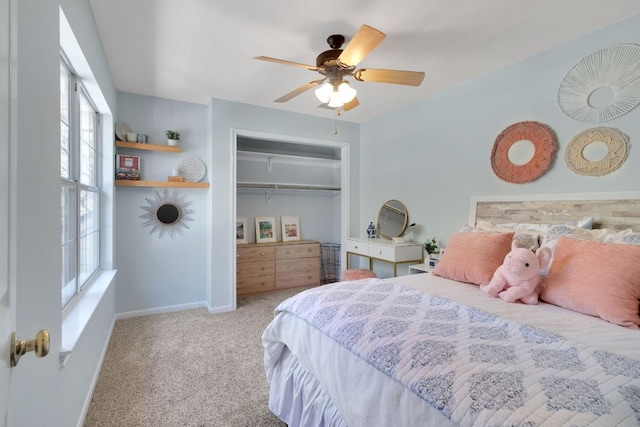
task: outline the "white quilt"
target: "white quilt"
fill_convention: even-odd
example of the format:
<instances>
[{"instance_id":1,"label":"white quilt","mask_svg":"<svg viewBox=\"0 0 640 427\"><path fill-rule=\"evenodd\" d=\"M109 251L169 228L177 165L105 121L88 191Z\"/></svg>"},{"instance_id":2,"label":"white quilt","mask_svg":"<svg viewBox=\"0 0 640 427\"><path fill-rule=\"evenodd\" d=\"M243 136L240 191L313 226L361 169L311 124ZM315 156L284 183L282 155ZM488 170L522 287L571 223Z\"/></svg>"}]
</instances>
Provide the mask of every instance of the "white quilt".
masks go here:
<instances>
[{"instance_id":1,"label":"white quilt","mask_svg":"<svg viewBox=\"0 0 640 427\"><path fill-rule=\"evenodd\" d=\"M425 293L416 289L413 282L427 279L425 274L423 278L372 280L337 283L308 290L282 303L275 311L288 319L294 314L304 321L303 329L315 329L348 352L358 356L363 362L401 385L412 397L401 401L408 409L402 412L421 412L424 402L453 424L487 426L491 425L546 426L572 425L633 426L640 424L640 336L615 325L600 325L578 314L543 305L531 307L494 300L467 285L453 292L445 286L461 284L432 277L434 293ZM334 349L313 349L314 341L308 341L306 350L300 338L291 333L290 344L276 338L281 319L277 319L265 332L265 360L268 376L276 362L279 350L289 346L303 366L307 366L335 402L339 413L350 412L349 405L343 404L339 388L329 378L342 375L350 379L349 372L323 372L320 366L335 366ZM589 345L583 341L589 334L574 325L554 331L542 328L549 319L531 324L518 321L511 314L526 310L526 316L558 313L558 319L572 318L585 320L583 329L594 323L593 332L597 345ZM489 303L489 310L451 300L451 294L457 294ZM603 346L612 335L620 331L619 338L632 337L638 345ZM359 425L359 414L343 414L349 425ZM491 307L504 311L504 316L493 313ZM413 422L402 413L396 419ZM393 419L393 403L386 416ZM405 281L411 286L393 283Z\"/></svg>"}]
</instances>

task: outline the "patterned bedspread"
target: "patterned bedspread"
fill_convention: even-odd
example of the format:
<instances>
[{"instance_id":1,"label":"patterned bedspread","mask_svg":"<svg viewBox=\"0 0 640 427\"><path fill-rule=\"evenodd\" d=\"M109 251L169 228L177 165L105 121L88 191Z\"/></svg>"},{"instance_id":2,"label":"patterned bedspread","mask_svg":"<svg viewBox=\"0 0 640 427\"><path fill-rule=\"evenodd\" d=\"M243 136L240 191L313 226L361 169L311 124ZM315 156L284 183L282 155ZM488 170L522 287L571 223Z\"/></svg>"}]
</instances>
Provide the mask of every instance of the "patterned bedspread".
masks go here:
<instances>
[{"instance_id":1,"label":"patterned bedspread","mask_svg":"<svg viewBox=\"0 0 640 427\"><path fill-rule=\"evenodd\" d=\"M384 373L402 383L406 388L426 401L455 423L466 426L640 426L640 362L617 354L591 348L581 343L570 342L560 336L513 321L500 318L475 308L462 305L448 299L378 279L337 283L307 290L283 302L276 310L289 312L301 318Z\"/></svg>"}]
</instances>

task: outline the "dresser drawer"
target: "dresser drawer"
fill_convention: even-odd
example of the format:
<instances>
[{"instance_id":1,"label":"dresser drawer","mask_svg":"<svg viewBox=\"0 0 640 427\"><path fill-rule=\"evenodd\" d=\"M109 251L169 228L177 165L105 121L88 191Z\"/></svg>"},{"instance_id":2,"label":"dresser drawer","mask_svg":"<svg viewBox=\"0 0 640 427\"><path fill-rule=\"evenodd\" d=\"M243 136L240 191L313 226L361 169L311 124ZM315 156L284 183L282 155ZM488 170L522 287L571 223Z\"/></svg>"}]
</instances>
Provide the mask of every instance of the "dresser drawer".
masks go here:
<instances>
[{"instance_id":1,"label":"dresser drawer","mask_svg":"<svg viewBox=\"0 0 640 427\"><path fill-rule=\"evenodd\" d=\"M252 293L272 291L275 290L274 278L273 274L269 276L262 276L242 278L238 277L236 281L237 294L239 295Z\"/></svg>"},{"instance_id":2,"label":"dresser drawer","mask_svg":"<svg viewBox=\"0 0 640 427\"><path fill-rule=\"evenodd\" d=\"M237 280L244 278L260 276L266 276L268 275L273 276L274 272L274 265L273 261L266 261L262 262L257 262L245 264L237 264L236 272Z\"/></svg>"},{"instance_id":3,"label":"dresser drawer","mask_svg":"<svg viewBox=\"0 0 640 427\"><path fill-rule=\"evenodd\" d=\"M315 271L292 273L276 273L275 286L278 289L295 287L306 286L315 286L320 285L320 272L319 269Z\"/></svg>"},{"instance_id":4,"label":"dresser drawer","mask_svg":"<svg viewBox=\"0 0 640 427\"><path fill-rule=\"evenodd\" d=\"M269 246L261 247L256 245L246 246L248 247L237 246L237 255L236 263L249 263L265 261L274 261L274 246Z\"/></svg>"},{"instance_id":5,"label":"dresser drawer","mask_svg":"<svg viewBox=\"0 0 640 427\"><path fill-rule=\"evenodd\" d=\"M320 245L316 243L309 244L296 244L277 246L275 249L275 260L294 259L304 258L319 257L320 255Z\"/></svg>"},{"instance_id":6,"label":"dresser drawer","mask_svg":"<svg viewBox=\"0 0 640 427\"><path fill-rule=\"evenodd\" d=\"M362 255L367 256L369 255L368 251L368 247L369 247L368 243L357 240L346 239L346 251Z\"/></svg>"},{"instance_id":7,"label":"dresser drawer","mask_svg":"<svg viewBox=\"0 0 640 427\"><path fill-rule=\"evenodd\" d=\"M320 260L317 256L316 258L301 259L283 260L278 260L276 263L276 274L283 273L300 273L311 272L320 270Z\"/></svg>"}]
</instances>

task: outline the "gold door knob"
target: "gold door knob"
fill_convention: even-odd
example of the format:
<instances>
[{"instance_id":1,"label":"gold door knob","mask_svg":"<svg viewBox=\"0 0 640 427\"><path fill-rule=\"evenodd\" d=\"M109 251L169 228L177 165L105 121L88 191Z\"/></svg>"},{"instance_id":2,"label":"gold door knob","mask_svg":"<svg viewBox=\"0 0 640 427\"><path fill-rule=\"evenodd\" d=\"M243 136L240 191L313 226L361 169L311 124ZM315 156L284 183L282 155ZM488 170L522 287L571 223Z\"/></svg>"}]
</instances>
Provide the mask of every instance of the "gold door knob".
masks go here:
<instances>
[{"instance_id":1,"label":"gold door knob","mask_svg":"<svg viewBox=\"0 0 640 427\"><path fill-rule=\"evenodd\" d=\"M46 330L40 330L36 335L35 339L27 341L25 340L20 340L17 334L14 331L11 336L11 346L10 363L11 367L15 367L23 354L34 350L36 357L44 357L49 353L50 343L50 333Z\"/></svg>"}]
</instances>

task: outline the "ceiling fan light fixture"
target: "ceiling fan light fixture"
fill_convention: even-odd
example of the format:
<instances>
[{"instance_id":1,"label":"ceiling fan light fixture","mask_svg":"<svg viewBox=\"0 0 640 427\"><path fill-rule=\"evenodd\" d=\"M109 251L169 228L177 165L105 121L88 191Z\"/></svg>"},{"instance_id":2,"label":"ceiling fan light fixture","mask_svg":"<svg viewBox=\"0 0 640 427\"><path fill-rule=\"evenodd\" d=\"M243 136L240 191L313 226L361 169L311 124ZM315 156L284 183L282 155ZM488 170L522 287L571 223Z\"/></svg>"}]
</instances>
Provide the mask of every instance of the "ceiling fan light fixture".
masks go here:
<instances>
[{"instance_id":1,"label":"ceiling fan light fixture","mask_svg":"<svg viewBox=\"0 0 640 427\"><path fill-rule=\"evenodd\" d=\"M339 108L343 106L344 104L339 92L335 91L331 93L330 98L328 102L328 106L332 108Z\"/></svg>"},{"instance_id":2,"label":"ceiling fan light fixture","mask_svg":"<svg viewBox=\"0 0 640 427\"><path fill-rule=\"evenodd\" d=\"M343 81L338 84L337 82L327 82L315 90L315 94L318 100L323 103L328 104L329 107L334 108L339 108L354 99L356 95L356 90L350 86L349 82Z\"/></svg>"},{"instance_id":3,"label":"ceiling fan light fixture","mask_svg":"<svg viewBox=\"0 0 640 427\"><path fill-rule=\"evenodd\" d=\"M356 97L357 91L353 88L352 88L348 82L344 81L338 86L338 92L343 103L343 104L347 103L351 101Z\"/></svg>"},{"instance_id":4,"label":"ceiling fan light fixture","mask_svg":"<svg viewBox=\"0 0 640 427\"><path fill-rule=\"evenodd\" d=\"M318 100L323 103L328 103L332 94L334 89L332 84L328 82L326 82L326 83L320 86L315 90L315 94Z\"/></svg>"}]
</instances>

